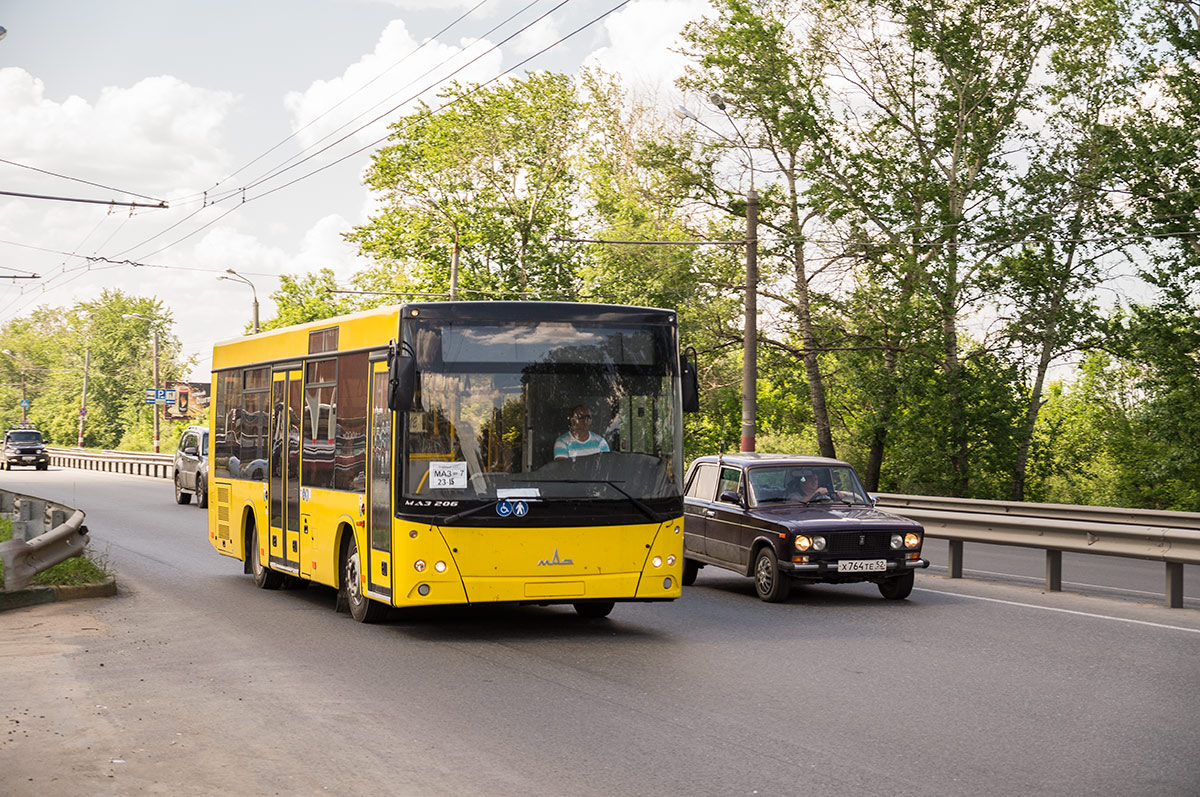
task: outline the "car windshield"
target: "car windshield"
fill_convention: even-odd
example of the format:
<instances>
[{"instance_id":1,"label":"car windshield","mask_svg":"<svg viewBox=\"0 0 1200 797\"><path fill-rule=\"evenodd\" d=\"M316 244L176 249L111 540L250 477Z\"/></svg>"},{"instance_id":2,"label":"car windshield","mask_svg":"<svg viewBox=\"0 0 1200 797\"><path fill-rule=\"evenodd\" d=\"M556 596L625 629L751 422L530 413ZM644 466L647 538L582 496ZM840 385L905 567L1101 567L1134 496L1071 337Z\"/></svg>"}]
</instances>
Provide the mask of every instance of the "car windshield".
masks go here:
<instances>
[{"instance_id":1,"label":"car windshield","mask_svg":"<svg viewBox=\"0 0 1200 797\"><path fill-rule=\"evenodd\" d=\"M10 432L8 437L10 443L25 444L35 444L44 442L39 431L27 430Z\"/></svg>"},{"instance_id":2,"label":"car windshield","mask_svg":"<svg viewBox=\"0 0 1200 797\"><path fill-rule=\"evenodd\" d=\"M829 466L794 465L790 466L755 467L748 470L748 480L751 504L756 505L785 504L808 504L820 502L838 502L850 504L868 504L869 500L853 469L847 466Z\"/></svg>"}]
</instances>

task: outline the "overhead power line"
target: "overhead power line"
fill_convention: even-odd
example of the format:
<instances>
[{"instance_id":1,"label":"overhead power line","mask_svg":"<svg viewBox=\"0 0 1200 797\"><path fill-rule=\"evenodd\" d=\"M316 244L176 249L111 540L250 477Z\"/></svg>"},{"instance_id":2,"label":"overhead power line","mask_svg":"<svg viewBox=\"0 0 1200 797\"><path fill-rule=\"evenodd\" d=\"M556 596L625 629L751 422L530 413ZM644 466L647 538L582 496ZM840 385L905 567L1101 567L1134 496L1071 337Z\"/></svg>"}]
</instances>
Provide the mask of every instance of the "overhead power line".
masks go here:
<instances>
[{"instance_id":1,"label":"overhead power line","mask_svg":"<svg viewBox=\"0 0 1200 797\"><path fill-rule=\"evenodd\" d=\"M0 162L17 167L26 169L58 178L112 191L153 201L164 207L166 206L163 200L134 192L125 190L70 176L15 162L1 157Z\"/></svg>"},{"instance_id":2,"label":"overhead power line","mask_svg":"<svg viewBox=\"0 0 1200 797\"><path fill-rule=\"evenodd\" d=\"M68 197L44 195L5 191L0 191L0 195L46 200L128 207L139 208L168 209L168 205L163 201L159 200L157 205L149 205L144 203L124 202L113 200L102 200Z\"/></svg>"}]
</instances>

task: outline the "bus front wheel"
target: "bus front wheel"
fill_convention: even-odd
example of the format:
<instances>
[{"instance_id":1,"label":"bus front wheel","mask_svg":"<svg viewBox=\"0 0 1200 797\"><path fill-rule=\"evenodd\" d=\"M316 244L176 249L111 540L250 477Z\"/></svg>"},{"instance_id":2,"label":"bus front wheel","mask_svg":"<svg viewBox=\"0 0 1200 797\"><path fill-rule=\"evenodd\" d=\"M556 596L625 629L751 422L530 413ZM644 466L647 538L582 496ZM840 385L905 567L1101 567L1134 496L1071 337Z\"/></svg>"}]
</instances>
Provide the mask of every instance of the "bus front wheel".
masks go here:
<instances>
[{"instance_id":1,"label":"bus front wheel","mask_svg":"<svg viewBox=\"0 0 1200 797\"><path fill-rule=\"evenodd\" d=\"M362 590L361 570L359 553L354 535L350 532L343 563L343 588L350 613L354 620L361 623L377 623L385 617L387 607L369 598Z\"/></svg>"},{"instance_id":2,"label":"bus front wheel","mask_svg":"<svg viewBox=\"0 0 1200 797\"><path fill-rule=\"evenodd\" d=\"M575 611L582 617L590 619L598 619L606 617L610 614L615 605L615 601L598 601L596 602L578 602L573 604Z\"/></svg>"}]
</instances>

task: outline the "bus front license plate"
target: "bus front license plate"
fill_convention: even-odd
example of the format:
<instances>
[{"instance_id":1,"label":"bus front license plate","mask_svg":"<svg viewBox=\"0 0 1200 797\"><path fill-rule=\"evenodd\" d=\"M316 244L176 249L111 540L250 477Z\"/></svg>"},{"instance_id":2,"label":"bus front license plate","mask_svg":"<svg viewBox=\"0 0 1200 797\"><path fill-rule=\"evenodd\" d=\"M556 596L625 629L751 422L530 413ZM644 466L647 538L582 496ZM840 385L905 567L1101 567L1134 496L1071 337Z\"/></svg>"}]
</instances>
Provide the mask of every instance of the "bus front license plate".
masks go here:
<instances>
[{"instance_id":1,"label":"bus front license plate","mask_svg":"<svg viewBox=\"0 0 1200 797\"><path fill-rule=\"evenodd\" d=\"M849 560L839 561L837 568L838 572L878 572L886 570L886 560L880 559L873 560Z\"/></svg>"}]
</instances>

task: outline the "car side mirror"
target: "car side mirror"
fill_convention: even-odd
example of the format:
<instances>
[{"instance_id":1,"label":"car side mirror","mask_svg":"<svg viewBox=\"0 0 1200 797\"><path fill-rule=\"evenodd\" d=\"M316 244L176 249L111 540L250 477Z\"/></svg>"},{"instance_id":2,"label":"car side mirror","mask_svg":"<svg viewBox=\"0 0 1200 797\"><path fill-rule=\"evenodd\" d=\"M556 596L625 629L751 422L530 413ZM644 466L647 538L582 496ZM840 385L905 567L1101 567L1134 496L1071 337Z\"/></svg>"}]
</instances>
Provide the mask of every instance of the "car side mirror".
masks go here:
<instances>
[{"instance_id":1,"label":"car side mirror","mask_svg":"<svg viewBox=\"0 0 1200 797\"><path fill-rule=\"evenodd\" d=\"M183 454L190 456L196 456L198 453L198 449L193 446L188 446L183 449Z\"/></svg>"},{"instance_id":2,"label":"car side mirror","mask_svg":"<svg viewBox=\"0 0 1200 797\"><path fill-rule=\"evenodd\" d=\"M722 502L732 503L740 506L742 503L740 495L736 491L730 490L726 490L721 492L718 500Z\"/></svg>"}]
</instances>

